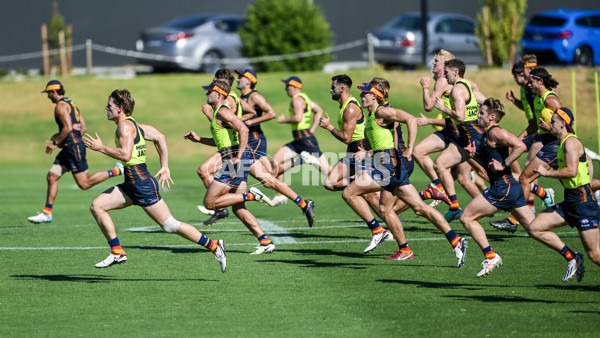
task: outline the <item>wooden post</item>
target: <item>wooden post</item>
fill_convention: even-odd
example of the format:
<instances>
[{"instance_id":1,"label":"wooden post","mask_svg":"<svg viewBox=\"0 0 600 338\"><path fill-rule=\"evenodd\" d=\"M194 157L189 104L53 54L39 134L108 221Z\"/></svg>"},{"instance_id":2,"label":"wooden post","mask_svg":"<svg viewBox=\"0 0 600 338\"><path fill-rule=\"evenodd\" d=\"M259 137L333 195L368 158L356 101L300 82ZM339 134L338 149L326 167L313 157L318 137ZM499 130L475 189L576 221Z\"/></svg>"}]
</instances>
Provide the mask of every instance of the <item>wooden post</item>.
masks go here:
<instances>
[{"instance_id":1,"label":"wooden post","mask_svg":"<svg viewBox=\"0 0 600 338\"><path fill-rule=\"evenodd\" d=\"M488 14L489 8L490 7L484 6L482 10L483 19L484 23L484 33L485 39L486 53L487 63L488 65L492 65L493 61L491 49L490 33L489 22L489 18Z\"/></svg>"},{"instance_id":2,"label":"wooden post","mask_svg":"<svg viewBox=\"0 0 600 338\"><path fill-rule=\"evenodd\" d=\"M68 24L67 27L67 74L71 76L72 68L72 57L73 53L72 48L72 31L73 29L72 24Z\"/></svg>"},{"instance_id":3,"label":"wooden post","mask_svg":"<svg viewBox=\"0 0 600 338\"><path fill-rule=\"evenodd\" d=\"M59 47L60 67L60 71L62 75L66 75L67 73L67 62L66 57L65 38L65 34L63 30L62 30L60 31L59 32Z\"/></svg>"},{"instance_id":4,"label":"wooden post","mask_svg":"<svg viewBox=\"0 0 600 338\"><path fill-rule=\"evenodd\" d=\"M510 54L510 61L511 69L514 64L515 57L516 51L516 44L517 24L517 19L514 15L511 20L511 33Z\"/></svg>"},{"instance_id":5,"label":"wooden post","mask_svg":"<svg viewBox=\"0 0 600 338\"><path fill-rule=\"evenodd\" d=\"M47 28L46 24L42 24L41 29L42 46L43 58L43 73L45 76L49 75L50 71L50 64L48 52L48 41Z\"/></svg>"},{"instance_id":6,"label":"wooden post","mask_svg":"<svg viewBox=\"0 0 600 338\"><path fill-rule=\"evenodd\" d=\"M86 46L86 73L87 75L91 75L92 71L92 41L91 39L87 39L85 44Z\"/></svg>"}]
</instances>

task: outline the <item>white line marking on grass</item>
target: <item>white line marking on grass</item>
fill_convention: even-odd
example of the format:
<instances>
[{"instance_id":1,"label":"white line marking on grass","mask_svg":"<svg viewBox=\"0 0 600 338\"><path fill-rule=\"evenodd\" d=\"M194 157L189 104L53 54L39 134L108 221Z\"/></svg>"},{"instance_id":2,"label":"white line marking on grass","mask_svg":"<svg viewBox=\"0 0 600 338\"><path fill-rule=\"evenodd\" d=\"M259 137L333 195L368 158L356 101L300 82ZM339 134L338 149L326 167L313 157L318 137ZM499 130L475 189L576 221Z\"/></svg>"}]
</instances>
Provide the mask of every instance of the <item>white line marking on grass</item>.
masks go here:
<instances>
[{"instance_id":1,"label":"white line marking on grass","mask_svg":"<svg viewBox=\"0 0 600 338\"><path fill-rule=\"evenodd\" d=\"M282 228L283 227L271 228L269 229L268 234L273 233L286 233L290 231L301 230L307 230L312 231L322 229L350 228L367 228L366 225L342 225L338 226L322 226L310 228L306 227L302 227ZM158 232L163 230L158 226L146 226L144 227L140 227L128 228L124 231L135 232ZM213 232L244 232L249 231L245 228L227 229L216 229L206 228L199 230L204 233ZM259 221L264 230L266 229L265 224L269 221L261 220ZM272 224L274 223L268 222Z\"/></svg>"},{"instance_id":2,"label":"white line marking on grass","mask_svg":"<svg viewBox=\"0 0 600 338\"><path fill-rule=\"evenodd\" d=\"M261 219L258 219L259 223L268 236L270 235L277 234L269 238L277 245L282 244L294 244L298 243L289 233L285 228L281 227L276 224L272 222Z\"/></svg>"}]
</instances>

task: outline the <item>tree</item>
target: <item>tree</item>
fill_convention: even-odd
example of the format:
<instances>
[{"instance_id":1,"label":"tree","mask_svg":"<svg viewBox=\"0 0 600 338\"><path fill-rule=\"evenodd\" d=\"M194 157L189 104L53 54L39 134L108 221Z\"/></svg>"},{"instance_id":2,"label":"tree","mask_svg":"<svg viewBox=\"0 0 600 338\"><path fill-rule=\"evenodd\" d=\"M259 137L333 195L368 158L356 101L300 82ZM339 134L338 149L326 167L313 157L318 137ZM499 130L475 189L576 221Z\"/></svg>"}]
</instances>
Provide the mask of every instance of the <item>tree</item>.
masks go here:
<instances>
[{"instance_id":1,"label":"tree","mask_svg":"<svg viewBox=\"0 0 600 338\"><path fill-rule=\"evenodd\" d=\"M527 0L482 0L483 5L480 12L477 16L477 20L479 23L476 33L479 38L482 50L486 51L486 44L485 25L487 24L489 28L489 35L492 58L493 65L502 65L508 61L513 62L515 55L516 45L523 35L524 28L526 21L524 16L527 6ZM487 23L483 20L487 16Z\"/></svg>"},{"instance_id":2,"label":"tree","mask_svg":"<svg viewBox=\"0 0 600 338\"><path fill-rule=\"evenodd\" d=\"M68 39L65 22L63 17L58 10L58 3L54 2L52 6L53 10L53 14L48 24L48 48L51 50L60 48L59 39L59 35L61 31L65 33L65 42L67 38ZM53 54L55 55L50 55L50 63L51 67L60 65L60 58L58 54Z\"/></svg>"},{"instance_id":3,"label":"tree","mask_svg":"<svg viewBox=\"0 0 600 338\"><path fill-rule=\"evenodd\" d=\"M246 57L253 57L297 53L330 47L333 34L319 6L313 5L311 0L257 0L255 4L249 6L246 13L246 23L239 33L243 43L243 52ZM320 69L333 58L328 53L306 57L258 63L254 66L263 71L298 71Z\"/></svg>"}]
</instances>

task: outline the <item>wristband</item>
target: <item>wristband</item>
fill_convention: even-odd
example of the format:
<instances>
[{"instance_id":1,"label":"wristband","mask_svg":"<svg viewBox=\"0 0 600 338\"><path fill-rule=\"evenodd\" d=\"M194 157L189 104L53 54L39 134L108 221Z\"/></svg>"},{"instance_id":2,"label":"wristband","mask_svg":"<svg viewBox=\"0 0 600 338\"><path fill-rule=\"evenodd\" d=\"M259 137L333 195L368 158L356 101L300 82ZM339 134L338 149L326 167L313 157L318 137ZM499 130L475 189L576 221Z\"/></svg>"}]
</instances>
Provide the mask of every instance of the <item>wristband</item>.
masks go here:
<instances>
[{"instance_id":1,"label":"wristband","mask_svg":"<svg viewBox=\"0 0 600 338\"><path fill-rule=\"evenodd\" d=\"M52 143L55 147L56 146L58 145L55 139L54 141L53 139Z\"/></svg>"},{"instance_id":2,"label":"wristband","mask_svg":"<svg viewBox=\"0 0 600 338\"><path fill-rule=\"evenodd\" d=\"M429 89L429 87L423 87L423 91L428 91Z\"/></svg>"}]
</instances>

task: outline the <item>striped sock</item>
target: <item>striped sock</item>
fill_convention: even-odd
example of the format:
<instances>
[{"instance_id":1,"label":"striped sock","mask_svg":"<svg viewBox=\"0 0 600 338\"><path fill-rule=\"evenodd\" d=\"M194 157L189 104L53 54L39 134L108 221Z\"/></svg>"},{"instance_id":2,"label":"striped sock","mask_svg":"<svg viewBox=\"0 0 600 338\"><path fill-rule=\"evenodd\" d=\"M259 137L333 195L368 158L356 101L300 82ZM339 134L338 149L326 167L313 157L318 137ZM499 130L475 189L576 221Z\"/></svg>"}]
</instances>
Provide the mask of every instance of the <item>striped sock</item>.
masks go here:
<instances>
[{"instance_id":1,"label":"striped sock","mask_svg":"<svg viewBox=\"0 0 600 338\"><path fill-rule=\"evenodd\" d=\"M296 200L295 198L295 203L300 207L303 209L305 208L307 204L304 199L299 196L297 196Z\"/></svg>"},{"instance_id":2,"label":"striped sock","mask_svg":"<svg viewBox=\"0 0 600 338\"><path fill-rule=\"evenodd\" d=\"M457 235L456 234L454 230L450 230L450 231L445 234L445 235L447 239L450 243L452 245L453 249L455 249L459 242L461 238Z\"/></svg>"},{"instance_id":3,"label":"striped sock","mask_svg":"<svg viewBox=\"0 0 600 338\"><path fill-rule=\"evenodd\" d=\"M260 245L265 246L266 246L272 243L270 239L268 238L266 234L264 234L260 236L259 235L258 239L260 243Z\"/></svg>"},{"instance_id":4,"label":"striped sock","mask_svg":"<svg viewBox=\"0 0 600 338\"><path fill-rule=\"evenodd\" d=\"M424 201L432 198L432 196L430 192L426 190L422 191L419 194L422 200L424 200Z\"/></svg>"},{"instance_id":5,"label":"striped sock","mask_svg":"<svg viewBox=\"0 0 600 338\"><path fill-rule=\"evenodd\" d=\"M118 168L114 168L110 170L108 170L109 177L119 176L121 173L120 169Z\"/></svg>"},{"instance_id":6,"label":"striped sock","mask_svg":"<svg viewBox=\"0 0 600 338\"><path fill-rule=\"evenodd\" d=\"M217 242L210 239L208 237L201 233L201 237L197 244L199 244L205 247L214 253L217 248Z\"/></svg>"},{"instance_id":7,"label":"striped sock","mask_svg":"<svg viewBox=\"0 0 600 338\"><path fill-rule=\"evenodd\" d=\"M412 253L412 251L407 242L399 246L399 251L404 252L402 253L408 254Z\"/></svg>"},{"instance_id":8,"label":"striped sock","mask_svg":"<svg viewBox=\"0 0 600 338\"><path fill-rule=\"evenodd\" d=\"M531 188L531 192L542 199L544 199L546 196L546 191L543 187L539 186L536 184L534 184L532 190Z\"/></svg>"},{"instance_id":9,"label":"striped sock","mask_svg":"<svg viewBox=\"0 0 600 338\"><path fill-rule=\"evenodd\" d=\"M121 246L118 237L116 237L108 241L108 243L111 248L111 253L117 255L123 253L124 253L124 251Z\"/></svg>"},{"instance_id":10,"label":"striped sock","mask_svg":"<svg viewBox=\"0 0 600 338\"><path fill-rule=\"evenodd\" d=\"M43 210L43 212L44 214L51 215L52 213L53 204L47 203L46 204Z\"/></svg>"},{"instance_id":11,"label":"striped sock","mask_svg":"<svg viewBox=\"0 0 600 338\"><path fill-rule=\"evenodd\" d=\"M567 261L568 261L574 258L575 256L573 252L565 245L560 251L560 252Z\"/></svg>"},{"instance_id":12,"label":"striped sock","mask_svg":"<svg viewBox=\"0 0 600 338\"><path fill-rule=\"evenodd\" d=\"M432 182L435 186L436 187L442 191L445 191L442 184L441 183L441 182L438 177L438 179L433 180Z\"/></svg>"},{"instance_id":13,"label":"striped sock","mask_svg":"<svg viewBox=\"0 0 600 338\"><path fill-rule=\"evenodd\" d=\"M370 229L371 229L372 233L372 235L374 235L382 233L384 230L379 224L375 217L369 222L367 224Z\"/></svg>"},{"instance_id":14,"label":"striped sock","mask_svg":"<svg viewBox=\"0 0 600 338\"><path fill-rule=\"evenodd\" d=\"M255 197L253 193L242 193L244 201L254 201L255 199Z\"/></svg>"},{"instance_id":15,"label":"striped sock","mask_svg":"<svg viewBox=\"0 0 600 338\"><path fill-rule=\"evenodd\" d=\"M451 195L453 196L449 196L451 203L449 207L449 210L456 210L460 209L460 208L459 204L457 200L457 196L455 195Z\"/></svg>"},{"instance_id":16,"label":"striped sock","mask_svg":"<svg viewBox=\"0 0 600 338\"><path fill-rule=\"evenodd\" d=\"M484 255L486 259L492 259L496 257L496 255L491 246L489 246L483 249L483 251Z\"/></svg>"},{"instance_id":17,"label":"striped sock","mask_svg":"<svg viewBox=\"0 0 600 338\"><path fill-rule=\"evenodd\" d=\"M529 209L534 209L535 205L535 201L534 196L530 195L530 196L526 203L527 203L527 205L531 208Z\"/></svg>"},{"instance_id":18,"label":"striped sock","mask_svg":"<svg viewBox=\"0 0 600 338\"><path fill-rule=\"evenodd\" d=\"M508 218L508 220L511 224L515 225L518 224L518 220L511 214Z\"/></svg>"}]
</instances>

